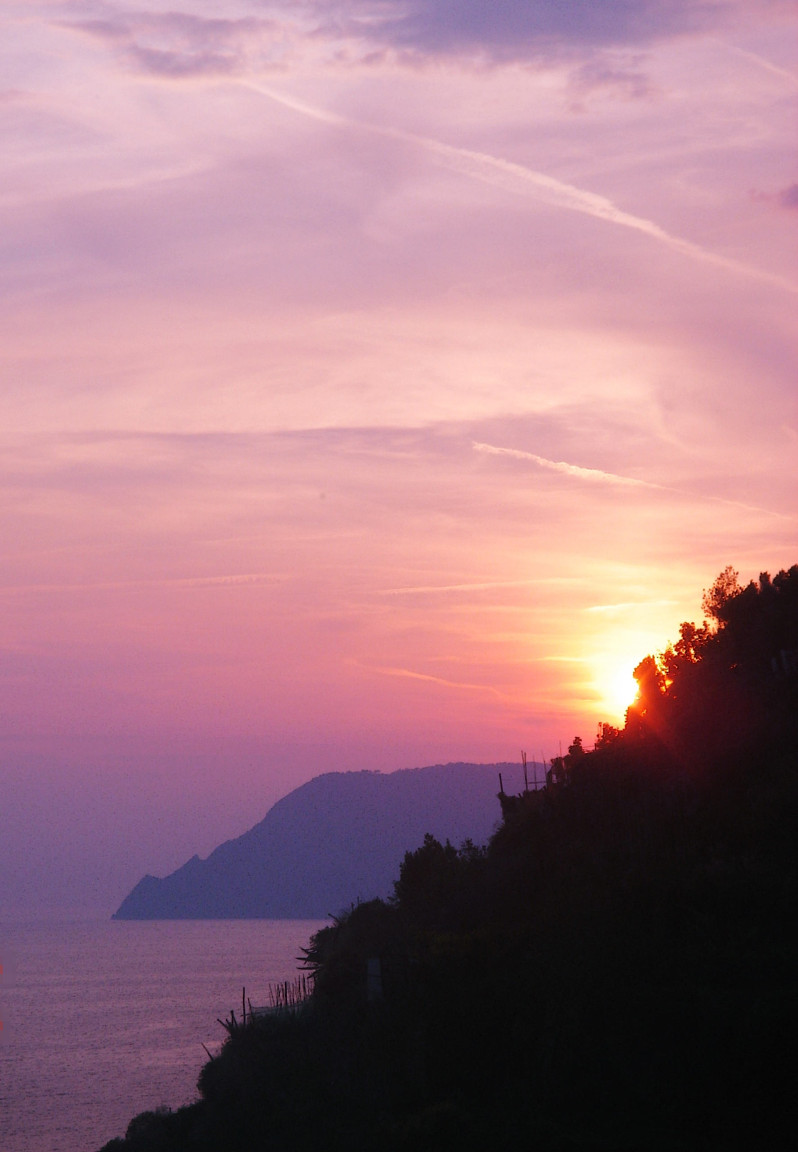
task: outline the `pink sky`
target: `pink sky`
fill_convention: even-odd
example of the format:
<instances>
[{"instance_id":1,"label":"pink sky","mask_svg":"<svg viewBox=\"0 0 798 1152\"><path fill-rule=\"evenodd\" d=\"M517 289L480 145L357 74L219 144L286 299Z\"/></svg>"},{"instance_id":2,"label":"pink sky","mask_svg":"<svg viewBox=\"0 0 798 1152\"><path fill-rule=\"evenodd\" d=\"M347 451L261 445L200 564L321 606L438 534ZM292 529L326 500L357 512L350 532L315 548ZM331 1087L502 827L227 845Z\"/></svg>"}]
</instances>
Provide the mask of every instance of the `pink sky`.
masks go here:
<instances>
[{"instance_id":1,"label":"pink sky","mask_svg":"<svg viewBox=\"0 0 798 1152\"><path fill-rule=\"evenodd\" d=\"M663 648L684 619L700 619L701 592L728 563L745 579L798 562L796 351L798 188L795 142L798 67L795 8L784 0L637 0L602 6L582 0L263 1L255 0L13 0L0 5L2 442L0 857L5 907L18 911L72 906L110 913L145 871L161 875L252 825L280 795L322 771L550 756L579 732L589 744L600 720L620 721L619 685L643 655Z\"/></svg>"}]
</instances>

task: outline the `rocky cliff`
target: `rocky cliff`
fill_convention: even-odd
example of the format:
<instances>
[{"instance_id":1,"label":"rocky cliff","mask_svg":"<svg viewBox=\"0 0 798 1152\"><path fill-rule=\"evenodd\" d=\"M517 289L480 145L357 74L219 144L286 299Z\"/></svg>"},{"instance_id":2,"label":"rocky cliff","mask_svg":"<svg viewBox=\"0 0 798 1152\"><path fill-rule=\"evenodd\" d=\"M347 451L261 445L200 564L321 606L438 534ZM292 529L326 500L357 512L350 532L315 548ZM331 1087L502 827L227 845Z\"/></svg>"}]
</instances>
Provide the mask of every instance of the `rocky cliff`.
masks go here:
<instances>
[{"instance_id":1,"label":"rocky cliff","mask_svg":"<svg viewBox=\"0 0 798 1152\"><path fill-rule=\"evenodd\" d=\"M123 901L114 919L322 918L346 908L356 900L388 895L404 853L418 847L428 831L440 840L486 842L500 815L496 797L500 770L507 790L519 790L523 783L519 764L480 765L459 763L390 772L327 773L314 778L276 803L258 824L238 838L222 844L204 860L196 856L164 879L146 875Z\"/></svg>"}]
</instances>

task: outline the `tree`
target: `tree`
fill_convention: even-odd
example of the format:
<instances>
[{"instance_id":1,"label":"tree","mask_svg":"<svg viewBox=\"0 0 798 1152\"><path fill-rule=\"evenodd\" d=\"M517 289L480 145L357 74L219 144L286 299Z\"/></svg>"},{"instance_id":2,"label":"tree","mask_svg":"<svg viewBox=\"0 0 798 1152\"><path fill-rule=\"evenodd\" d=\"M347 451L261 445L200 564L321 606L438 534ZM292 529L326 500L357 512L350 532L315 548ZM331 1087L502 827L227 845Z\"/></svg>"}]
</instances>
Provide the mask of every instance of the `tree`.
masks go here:
<instances>
[{"instance_id":1,"label":"tree","mask_svg":"<svg viewBox=\"0 0 798 1152\"><path fill-rule=\"evenodd\" d=\"M620 738L621 734L621 730L614 725L604 722L599 722L594 748L597 749L608 748Z\"/></svg>"},{"instance_id":2,"label":"tree","mask_svg":"<svg viewBox=\"0 0 798 1152\"><path fill-rule=\"evenodd\" d=\"M739 581L739 573L728 565L718 576L711 587L704 591L702 599L702 608L707 619L711 630L715 631L726 622L726 605L743 591Z\"/></svg>"},{"instance_id":3,"label":"tree","mask_svg":"<svg viewBox=\"0 0 798 1152\"><path fill-rule=\"evenodd\" d=\"M625 734L641 740L654 733L682 766L715 763L721 756L737 756L767 737L767 725L772 725L777 694L783 714L794 708L798 670L798 565L771 578L766 571L743 588L733 567L727 566L704 593L702 604L706 617L701 626L689 621L681 624L679 639L656 656L648 655L634 671L639 687L638 698L628 710Z\"/></svg>"},{"instance_id":4,"label":"tree","mask_svg":"<svg viewBox=\"0 0 798 1152\"><path fill-rule=\"evenodd\" d=\"M666 686L665 676L659 662L654 656L648 655L634 669L633 675L638 685L637 697L627 710L625 731L635 736L640 736L648 729L656 729L660 726L662 701Z\"/></svg>"}]
</instances>

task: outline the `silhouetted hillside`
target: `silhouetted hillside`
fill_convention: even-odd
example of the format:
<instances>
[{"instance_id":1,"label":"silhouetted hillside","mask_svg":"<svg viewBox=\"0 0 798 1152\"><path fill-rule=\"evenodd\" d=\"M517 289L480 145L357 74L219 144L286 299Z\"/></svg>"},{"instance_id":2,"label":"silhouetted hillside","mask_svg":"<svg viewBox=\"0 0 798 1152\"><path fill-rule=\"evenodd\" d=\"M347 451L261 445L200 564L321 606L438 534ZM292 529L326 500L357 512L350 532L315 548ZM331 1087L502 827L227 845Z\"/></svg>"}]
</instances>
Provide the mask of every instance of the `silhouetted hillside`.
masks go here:
<instances>
[{"instance_id":1,"label":"silhouetted hillside","mask_svg":"<svg viewBox=\"0 0 798 1152\"><path fill-rule=\"evenodd\" d=\"M499 796L504 820L485 848L441 842L432 836L404 856L391 898L358 904L313 935L305 954L315 985L308 1001L263 1019L228 1020L225 1047L199 1074L200 1101L171 1115L143 1114L103 1152L480 1152L487 1148L510 1152L767 1152L789 1146L798 1118L794 1080L798 1004L798 566L742 588L728 569L706 595L704 625L683 624L679 642L638 665L639 696L622 731L602 724L594 751L577 740L553 763L545 790Z\"/></svg>"},{"instance_id":2,"label":"silhouetted hillside","mask_svg":"<svg viewBox=\"0 0 798 1152\"><path fill-rule=\"evenodd\" d=\"M270 809L265 818L242 836L220 845L205 861L196 856L163 880L146 875L126 898L114 916L118 919L287 918L321 918L350 905L353 900L388 896L404 851L421 843L426 833L459 842L467 838L484 844L498 820L495 799L500 771L507 785L521 785L520 765L447 764L383 774L377 772L327 773L294 790Z\"/></svg>"}]
</instances>

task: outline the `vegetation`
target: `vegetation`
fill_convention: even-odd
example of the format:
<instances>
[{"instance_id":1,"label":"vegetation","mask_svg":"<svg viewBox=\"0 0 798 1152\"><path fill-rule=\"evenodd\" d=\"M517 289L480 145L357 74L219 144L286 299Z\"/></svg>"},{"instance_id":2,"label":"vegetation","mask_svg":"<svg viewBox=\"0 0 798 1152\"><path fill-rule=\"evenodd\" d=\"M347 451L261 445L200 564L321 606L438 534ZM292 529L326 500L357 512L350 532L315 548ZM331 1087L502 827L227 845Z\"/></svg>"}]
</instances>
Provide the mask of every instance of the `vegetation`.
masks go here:
<instances>
[{"instance_id":1,"label":"vegetation","mask_svg":"<svg viewBox=\"0 0 798 1152\"><path fill-rule=\"evenodd\" d=\"M300 1008L232 1029L221 1053L201 1070L199 1103L169 1115L147 1113L132 1121L125 1140L112 1141L103 1152L267 1152L507 1150L763 1150L781 1146L795 1095L789 1053L796 1033L796 820L798 804L798 566L742 587L728 568L705 595L702 626L683 624L678 642L638 665L639 695L621 730L602 724L592 752L578 739L552 764L545 790L500 797L504 821L486 848L427 840L401 863L393 899L357 905L312 938L304 955L316 988Z\"/></svg>"}]
</instances>

